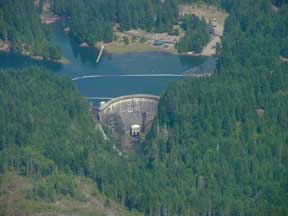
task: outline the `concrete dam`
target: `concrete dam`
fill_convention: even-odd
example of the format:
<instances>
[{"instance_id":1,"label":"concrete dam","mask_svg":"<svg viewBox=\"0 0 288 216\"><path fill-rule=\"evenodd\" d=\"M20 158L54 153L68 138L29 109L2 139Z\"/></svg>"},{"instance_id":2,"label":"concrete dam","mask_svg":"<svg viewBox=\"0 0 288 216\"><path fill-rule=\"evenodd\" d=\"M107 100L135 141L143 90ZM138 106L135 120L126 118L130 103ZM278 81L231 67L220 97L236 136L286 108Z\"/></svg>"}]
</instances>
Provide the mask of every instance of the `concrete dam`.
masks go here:
<instances>
[{"instance_id":1,"label":"concrete dam","mask_svg":"<svg viewBox=\"0 0 288 216\"><path fill-rule=\"evenodd\" d=\"M130 133L134 134L134 132L131 132L131 128L139 128L139 133L145 133L150 128L154 118L157 112L157 108L159 100L159 97L154 95L140 94L133 94L135 95L130 95L118 97L108 101L109 102L101 102L100 106L98 110L98 117L101 123L109 127L116 132L123 134L123 133L127 134Z\"/></svg>"}]
</instances>

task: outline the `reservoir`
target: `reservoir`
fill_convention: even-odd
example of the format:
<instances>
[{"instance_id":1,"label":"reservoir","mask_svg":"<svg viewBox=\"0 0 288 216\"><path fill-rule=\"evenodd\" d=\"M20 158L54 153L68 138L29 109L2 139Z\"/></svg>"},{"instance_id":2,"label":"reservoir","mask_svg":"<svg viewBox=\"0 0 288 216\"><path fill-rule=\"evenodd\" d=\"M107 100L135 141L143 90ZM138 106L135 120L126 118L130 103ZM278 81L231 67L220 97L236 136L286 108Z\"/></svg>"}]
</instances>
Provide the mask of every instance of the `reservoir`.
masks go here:
<instances>
[{"instance_id":1,"label":"reservoir","mask_svg":"<svg viewBox=\"0 0 288 216\"><path fill-rule=\"evenodd\" d=\"M28 57L10 53L0 53L0 68L25 68L33 66L39 66L47 68L59 76L67 76L71 78L95 75L115 75L168 74L180 74L187 70L196 69L200 67L207 61L207 57L180 56L161 52L149 52L121 54L109 54L104 52L100 62L97 65L96 59L100 51L94 48L80 48L77 43L62 31L60 24L52 25L52 42L57 44L61 49L65 58L69 60L70 64L65 65L49 62L34 60ZM82 95L86 97L105 97L110 98L130 94L151 94L160 95L171 82L184 78L175 76L171 77L142 76L140 77L123 77L112 76L108 77L103 77L74 80Z\"/></svg>"}]
</instances>

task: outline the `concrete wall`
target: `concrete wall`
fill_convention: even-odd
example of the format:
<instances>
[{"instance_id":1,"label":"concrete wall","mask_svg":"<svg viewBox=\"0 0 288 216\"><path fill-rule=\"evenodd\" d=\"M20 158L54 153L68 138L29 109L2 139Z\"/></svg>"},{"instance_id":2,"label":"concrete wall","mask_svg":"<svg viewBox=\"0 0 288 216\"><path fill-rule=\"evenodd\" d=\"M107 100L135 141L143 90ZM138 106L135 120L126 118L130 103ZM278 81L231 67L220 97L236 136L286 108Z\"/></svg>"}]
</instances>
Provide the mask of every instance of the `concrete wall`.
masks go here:
<instances>
[{"instance_id":1,"label":"concrete wall","mask_svg":"<svg viewBox=\"0 0 288 216\"><path fill-rule=\"evenodd\" d=\"M129 133L130 127L131 125L136 124L140 125L143 132L147 131L150 127L153 120L157 112L157 108L159 100L159 96L149 95L130 95L126 96L120 97L110 100L104 106L100 107L99 111L101 122L114 129L122 127L126 133Z\"/></svg>"}]
</instances>

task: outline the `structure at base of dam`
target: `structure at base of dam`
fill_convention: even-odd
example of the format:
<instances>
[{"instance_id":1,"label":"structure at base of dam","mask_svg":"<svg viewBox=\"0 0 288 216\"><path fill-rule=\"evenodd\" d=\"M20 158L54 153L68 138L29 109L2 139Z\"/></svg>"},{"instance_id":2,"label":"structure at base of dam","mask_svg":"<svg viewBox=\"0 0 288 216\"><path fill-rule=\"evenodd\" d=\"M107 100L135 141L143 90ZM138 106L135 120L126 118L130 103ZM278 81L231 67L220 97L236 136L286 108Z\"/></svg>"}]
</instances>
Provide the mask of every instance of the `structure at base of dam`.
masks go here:
<instances>
[{"instance_id":1,"label":"structure at base of dam","mask_svg":"<svg viewBox=\"0 0 288 216\"><path fill-rule=\"evenodd\" d=\"M135 94L133 95L128 95L120 97L115 98L106 102L101 102L99 107L97 110L97 116L99 121L106 126L107 126L117 133L135 135L135 127L140 127L140 132L143 133L147 132L150 128L154 118L157 112L159 97L154 95L140 94Z\"/></svg>"}]
</instances>

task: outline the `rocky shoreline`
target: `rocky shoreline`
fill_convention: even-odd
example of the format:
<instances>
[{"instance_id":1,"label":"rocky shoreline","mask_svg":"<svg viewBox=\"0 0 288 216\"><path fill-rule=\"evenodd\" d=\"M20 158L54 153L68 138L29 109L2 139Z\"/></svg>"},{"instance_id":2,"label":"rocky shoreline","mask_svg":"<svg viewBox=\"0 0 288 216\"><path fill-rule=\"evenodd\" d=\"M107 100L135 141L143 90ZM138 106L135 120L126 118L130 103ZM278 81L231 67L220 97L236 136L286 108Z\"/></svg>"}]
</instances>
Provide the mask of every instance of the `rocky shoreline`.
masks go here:
<instances>
[{"instance_id":1,"label":"rocky shoreline","mask_svg":"<svg viewBox=\"0 0 288 216\"><path fill-rule=\"evenodd\" d=\"M24 56L30 57L32 59L39 61L49 61L60 64L68 64L70 63L69 60L63 57L61 59L57 59L45 58L42 56L38 56L32 55L28 52L18 52L15 54L18 54ZM12 51L11 50L8 42L6 42L1 46L0 47L0 52L5 53L12 53Z\"/></svg>"}]
</instances>

